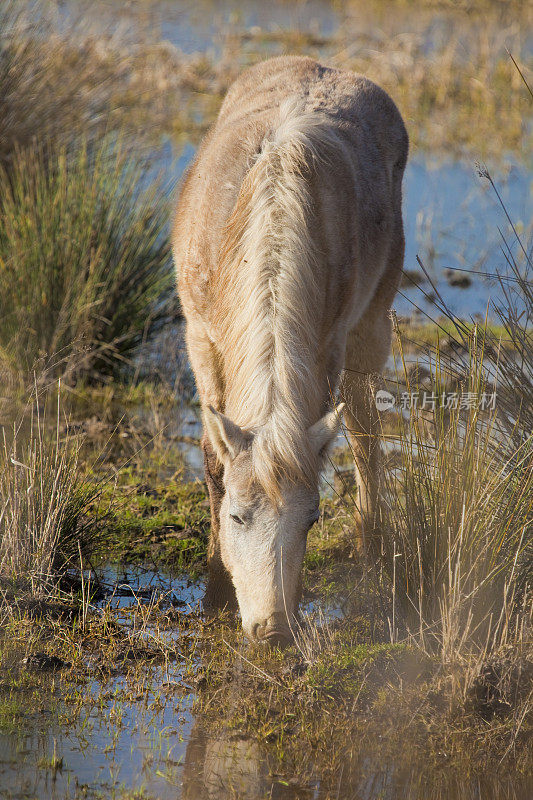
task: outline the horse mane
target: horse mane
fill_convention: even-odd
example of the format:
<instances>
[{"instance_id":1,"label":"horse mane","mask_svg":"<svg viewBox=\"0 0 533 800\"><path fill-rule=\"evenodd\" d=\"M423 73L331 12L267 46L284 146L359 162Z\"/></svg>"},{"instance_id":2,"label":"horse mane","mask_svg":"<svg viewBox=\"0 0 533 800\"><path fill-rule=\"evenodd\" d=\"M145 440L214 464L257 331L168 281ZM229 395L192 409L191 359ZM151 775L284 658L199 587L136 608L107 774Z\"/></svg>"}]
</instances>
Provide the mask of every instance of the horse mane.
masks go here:
<instances>
[{"instance_id":1,"label":"horse mane","mask_svg":"<svg viewBox=\"0 0 533 800\"><path fill-rule=\"evenodd\" d=\"M300 98L289 98L280 107L279 123L262 142L261 149L243 181L234 210L226 226L220 260L216 327L223 332L224 350L222 354L226 384L225 407L236 423L255 432L252 448L253 476L271 498L278 497L281 477L314 485L319 467L319 457L310 446L307 430L324 412L324 375L319 374L320 328L318 318L324 303L324 254L317 239L319 229L316 202L312 190L328 161L343 159L345 147L329 116L320 112L303 112Z\"/></svg>"}]
</instances>

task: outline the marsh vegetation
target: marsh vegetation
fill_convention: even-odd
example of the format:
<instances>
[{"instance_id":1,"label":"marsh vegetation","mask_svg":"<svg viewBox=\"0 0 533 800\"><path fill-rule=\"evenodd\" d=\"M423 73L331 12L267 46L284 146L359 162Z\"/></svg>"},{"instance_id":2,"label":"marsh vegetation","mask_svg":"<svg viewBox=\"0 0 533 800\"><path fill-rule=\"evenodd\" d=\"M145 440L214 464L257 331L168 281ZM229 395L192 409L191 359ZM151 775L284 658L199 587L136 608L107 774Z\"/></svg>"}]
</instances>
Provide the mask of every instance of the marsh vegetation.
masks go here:
<instances>
[{"instance_id":1,"label":"marsh vegetation","mask_svg":"<svg viewBox=\"0 0 533 800\"><path fill-rule=\"evenodd\" d=\"M523 798L531 796L533 776L533 518L533 375L530 160L532 108L531 9L523 2L328 2L259 4L169 3L28 5L10 0L0 10L0 630L0 787L5 797L306 797ZM393 354L381 384L396 400L381 416L383 448L382 504L371 551L363 564L354 546L354 495L347 440L341 436L324 479L320 521L311 531L304 569L303 611L294 646L283 652L248 646L229 615L207 620L200 609L210 511L202 478L195 394L184 352L169 255L168 224L175 184L216 112L226 89L244 65L285 51L304 53L369 74L395 98L408 125L412 149L407 185L408 240L404 282L398 297ZM443 268L469 275L471 288L451 287Z\"/></svg>"}]
</instances>

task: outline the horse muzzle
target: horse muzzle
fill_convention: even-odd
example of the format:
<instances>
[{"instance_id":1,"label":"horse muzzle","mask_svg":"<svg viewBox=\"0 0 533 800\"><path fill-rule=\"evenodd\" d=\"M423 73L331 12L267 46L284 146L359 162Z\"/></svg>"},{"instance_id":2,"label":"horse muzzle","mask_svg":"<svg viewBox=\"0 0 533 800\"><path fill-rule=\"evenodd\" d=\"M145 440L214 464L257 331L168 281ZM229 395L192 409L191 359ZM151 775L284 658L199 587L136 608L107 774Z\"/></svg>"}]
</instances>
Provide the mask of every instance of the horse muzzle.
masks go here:
<instances>
[{"instance_id":1,"label":"horse muzzle","mask_svg":"<svg viewBox=\"0 0 533 800\"><path fill-rule=\"evenodd\" d=\"M284 647L290 644L293 640L293 636L288 623L286 614L283 612L276 612L261 623L257 623L252 627L251 634L251 640L272 646Z\"/></svg>"}]
</instances>

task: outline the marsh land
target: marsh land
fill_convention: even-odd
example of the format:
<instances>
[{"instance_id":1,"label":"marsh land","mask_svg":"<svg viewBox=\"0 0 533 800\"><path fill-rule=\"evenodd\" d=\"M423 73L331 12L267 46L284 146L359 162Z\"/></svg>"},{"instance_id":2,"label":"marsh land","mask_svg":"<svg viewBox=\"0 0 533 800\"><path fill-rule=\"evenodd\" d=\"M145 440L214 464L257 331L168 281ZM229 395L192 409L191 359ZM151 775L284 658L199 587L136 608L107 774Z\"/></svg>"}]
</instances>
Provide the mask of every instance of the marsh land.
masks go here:
<instances>
[{"instance_id":1,"label":"marsh land","mask_svg":"<svg viewBox=\"0 0 533 800\"><path fill-rule=\"evenodd\" d=\"M171 0L31 2L6 1L0 14L0 798L25 798L208 798L525 800L533 795L533 308L531 156L533 107L532 8L516 0L453 0L220 2ZM394 406L381 414L383 508L376 523L376 545L364 562L354 548L354 489L348 440L340 435L322 480L321 517L310 533L305 563L301 621L293 646L283 651L250 646L230 614L207 617L201 609L210 513L203 477L197 397L183 342L182 320L174 289L168 234L178 185L232 80L249 64L279 53L302 53L368 74L394 97L408 126L411 148L405 183L406 255L404 277L395 305L393 354L377 385L392 394Z\"/></svg>"}]
</instances>

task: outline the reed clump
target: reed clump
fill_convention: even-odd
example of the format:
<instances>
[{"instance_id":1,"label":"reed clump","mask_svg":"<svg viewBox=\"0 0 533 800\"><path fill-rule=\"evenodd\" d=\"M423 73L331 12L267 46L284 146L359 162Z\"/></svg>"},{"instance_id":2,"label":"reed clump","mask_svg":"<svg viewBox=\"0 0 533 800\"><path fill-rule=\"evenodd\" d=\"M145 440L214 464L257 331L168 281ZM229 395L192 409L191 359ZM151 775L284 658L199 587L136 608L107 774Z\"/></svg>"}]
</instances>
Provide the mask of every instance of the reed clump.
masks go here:
<instances>
[{"instance_id":1,"label":"reed clump","mask_svg":"<svg viewBox=\"0 0 533 800\"><path fill-rule=\"evenodd\" d=\"M95 149L82 145L76 149L18 151L8 172L0 172L0 349L4 362L28 373L39 363L41 371L74 379L84 373L98 378L111 373L128 360L151 326L166 316L165 298L173 285L167 229L169 208L157 181L147 189L142 184L142 165L117 146L106 142Z\"/></svg>"},{"instance_id":2,"label":"reed clump","mask_svg":"<svg viewBox=\"0 0 533 800\"><path fill-rule=\"evenodd\" d=\"M479 172L490 183L510 228L512 240L502 234L505 265L493 278L499 282L499 297L493 306L499 326L474 325L457 318L439 297L435 302L439 313L446 321L446 339L454 345L443 353L438 342L422 348L427 385L418 382L419 371L407 367L400 328L396 326L399 386L410 407L398 416L398 437L390 468L384 472L384 514L376 557L391 582L396 612L402 619L404 628L425 646L434 646L446 662L475 651L486 657L508 646L522 647L531 640L533 576L533 308L531 247L518 234L486 167ZM429 407L419 406L418 401L430 397Z\"/></svg>"},{"instance_id":3,"label":"reed clump","mask_svg":"<svg viewBox=\"0 0 533 800\"><path fill-rule=\"evenodd\" d=\"M517 449L505 432L496 412L497 390L483 372L483 336L474 328L470 335L469 352L458 384L458 369L448 371L438 354L425 386L413 382L404 360L402 377L403 397L408 397L410 406L400 417L390 462L383 474L383 515L378 524L380 534L374 544L376 561L386 574L393 600L390 630L394 641L401 633L415 638L427 651L438 652L446 663L473 650L492 652L517 637L523 639L530 626L532 518L533 500L533 441L529 434ZM401 337L398 333L399 352L402 356Z\"/></svg>"}]
</instances>

